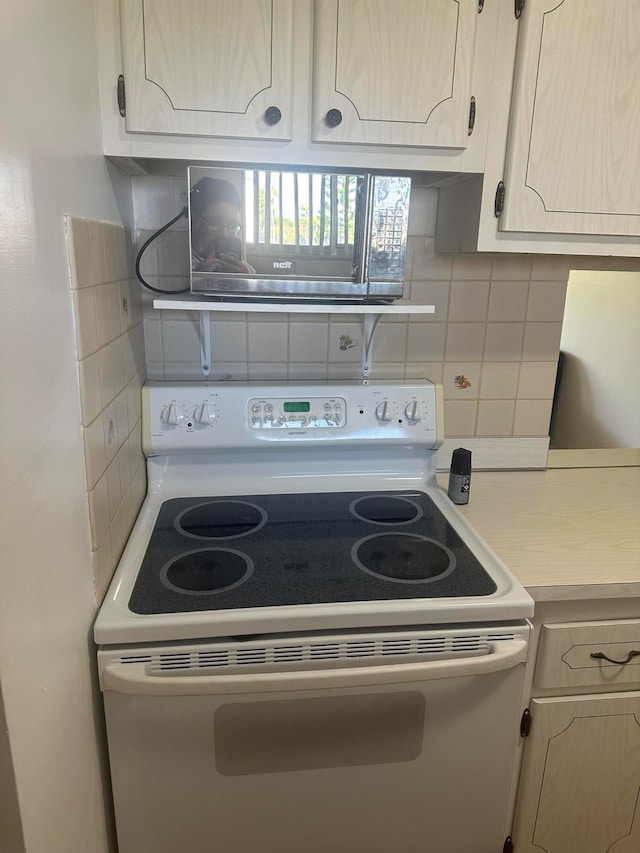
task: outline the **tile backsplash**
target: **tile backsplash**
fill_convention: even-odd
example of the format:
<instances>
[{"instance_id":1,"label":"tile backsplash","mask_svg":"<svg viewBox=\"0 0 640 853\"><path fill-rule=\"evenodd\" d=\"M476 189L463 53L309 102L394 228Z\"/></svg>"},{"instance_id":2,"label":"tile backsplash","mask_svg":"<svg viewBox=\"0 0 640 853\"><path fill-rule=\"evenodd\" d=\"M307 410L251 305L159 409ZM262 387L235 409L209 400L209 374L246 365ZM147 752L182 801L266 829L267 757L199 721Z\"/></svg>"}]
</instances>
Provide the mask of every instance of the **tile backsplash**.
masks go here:
<instances>
[{"instance_id":1,"label":"tile backsplash","mask_svg":"<svg viewBox=\"0 0 640 853\"><path fill-rule=\"evenodd\" d=\"M438 190L417 187L413 190L409 234L407 275L404 302L435 304L433 315L403 315L381 318L374 335L372 378L427 378L444 384L445 430L447 436L547 436L548 432L570 259L562 256L499 255L437 255L433 249ZM360 378L363 331L359 315L311 315L246 313L211 314L212 378L242 380ZM143 296L146 356L149 379L200 379L198 317L189 312L153 310L151 293ZM149 246L141 267L151 284L172 290L188 286L188 252L185 219ZM134 180L134 196L142 200L138 236L139 245L172 215L186 184L178 178L142 177ZM156 209L145 208L144 197L151 198Z\"/></svg>"},{"instance_id":2,"label":"tile backsplash","mask_svg":"<svg viewBox=\"0 0 640 853\"><path fill-rule=\"evenodd\" d=\"M75 324L88 502L91 527L94 579L97 604L103 598L146 491L146 471L141 446L141 387L145 377L145 357L140 289L131 279L131 249L129 235L122 226L68 216L66 220Z\"/></svg>"}]
</instances>

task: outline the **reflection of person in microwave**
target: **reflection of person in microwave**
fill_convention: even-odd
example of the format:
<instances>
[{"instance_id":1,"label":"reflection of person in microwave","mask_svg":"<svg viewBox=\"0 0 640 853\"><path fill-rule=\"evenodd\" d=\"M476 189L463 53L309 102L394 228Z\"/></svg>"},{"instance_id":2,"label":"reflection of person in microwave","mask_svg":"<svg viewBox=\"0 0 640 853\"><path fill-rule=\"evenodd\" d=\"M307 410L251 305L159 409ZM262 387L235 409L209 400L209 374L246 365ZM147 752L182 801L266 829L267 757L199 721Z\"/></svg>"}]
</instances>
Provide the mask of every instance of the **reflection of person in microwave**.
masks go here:
<instances>
[{"instance_id":1,"label":"reflection of person in microwave","mask_svg":"<svg viewBox=\"0 0 640 853\"><path fill-rule=\"evenodd\" d=\"M244 249L242 237L241 215L242 205L240 195L234 186L227 181L208 177L203 177L192 187L190 199L191 209L191 228L192 270L200 272L252 273L256 271L243 259Z\"/></svg>"}]
</instances>

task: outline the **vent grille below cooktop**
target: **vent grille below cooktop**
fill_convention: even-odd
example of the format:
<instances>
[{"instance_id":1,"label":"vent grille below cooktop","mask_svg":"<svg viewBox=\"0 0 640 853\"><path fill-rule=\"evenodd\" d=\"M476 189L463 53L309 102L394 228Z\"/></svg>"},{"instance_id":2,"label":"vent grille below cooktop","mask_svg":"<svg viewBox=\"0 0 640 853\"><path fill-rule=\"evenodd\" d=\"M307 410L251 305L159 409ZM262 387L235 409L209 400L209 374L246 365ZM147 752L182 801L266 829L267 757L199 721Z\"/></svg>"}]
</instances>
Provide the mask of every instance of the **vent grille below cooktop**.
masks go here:
<instances>
[{"instance_id":1,"label":"vent grille below cooktop","mask_svg":"<svg viewBox=\"0 0 640 853\"><path fill-rule=\"evenodd\" d=\"M514 633L494 634L473 633L468 635L450 636L425 636L370 638L330 641L326 640L312 641L295 644L233 645L177 652L163 652L120 656L120 664L143 663L148 665L148 672L155 673L182 670L206 670L245 667L268 667L332 661L352 662L357 659L366 658L368 662L388 662L389 658L407 657L438 658L489 654L494 641L514 639Z\"/></svg>"}]
</instances>

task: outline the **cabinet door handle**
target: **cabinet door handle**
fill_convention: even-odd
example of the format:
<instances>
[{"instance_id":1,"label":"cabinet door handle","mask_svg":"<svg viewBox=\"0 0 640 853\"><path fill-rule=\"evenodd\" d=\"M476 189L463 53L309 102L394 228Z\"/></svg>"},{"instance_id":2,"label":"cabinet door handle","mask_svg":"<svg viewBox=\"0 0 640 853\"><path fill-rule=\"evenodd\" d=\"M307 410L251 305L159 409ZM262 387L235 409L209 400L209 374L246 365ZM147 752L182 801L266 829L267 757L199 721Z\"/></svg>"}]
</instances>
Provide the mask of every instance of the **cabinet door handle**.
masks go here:
<instances>
[{"instance_id":1,"label":"cabinet door handle","mask_svg":"<svg viewBox=\"0 0 640 853\"><path fill-rule=\"evenodd\" d=\"M275 125L281 121L282 115L281 110L276 106L269 106L266 110L264 116L266 123L270 125Z\"/></svg>"},{"instance_id":2,"label":"cabinet door handle","mask_svg":"<svg viewBox=\"0 0 640 853\"><path fill-rule=\"evenodd\" d=\"M598 659L605 660L611 663L618 665L624 665L628 663L635 657L640 655L640 650L631 650L627 655L626 659L622 660L616 660L609 657L602 652L593 653L589 656L594 659Z\"/></svg>"},{"instance_id":3,"label":"cabinet door handle","mask_svg":"<svg viewBox=\"0 0 640 853\"><path fill-rule=\"evenodd\" d=\"M330 127L336 127L341 124L343 117L341 111L337 109L330 109L327 113L325 118L326 124Z\"/></svg>"}]
</instances>

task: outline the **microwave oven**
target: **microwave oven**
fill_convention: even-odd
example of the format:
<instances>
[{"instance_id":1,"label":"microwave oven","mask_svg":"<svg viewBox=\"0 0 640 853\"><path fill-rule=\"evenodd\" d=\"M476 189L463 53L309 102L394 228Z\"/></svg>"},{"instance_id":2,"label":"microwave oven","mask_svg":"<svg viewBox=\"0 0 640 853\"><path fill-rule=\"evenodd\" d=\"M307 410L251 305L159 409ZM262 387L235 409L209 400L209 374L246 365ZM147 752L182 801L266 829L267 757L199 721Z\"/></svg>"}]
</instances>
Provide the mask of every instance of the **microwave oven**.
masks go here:
<instances>
[{"instance_id":1,"label":"microwave oven","mask_svg":"<svg viewBox=\"0 0 640 853\"><path fill-rule=\"evenodd\" d=\"M335 172L199 167L188 168L188 202L191 293L217 297L376 301L391 301L402 296L406 261L411 177L379 174L364 171L344 173Z\"/></svg>"}]
</instances>

